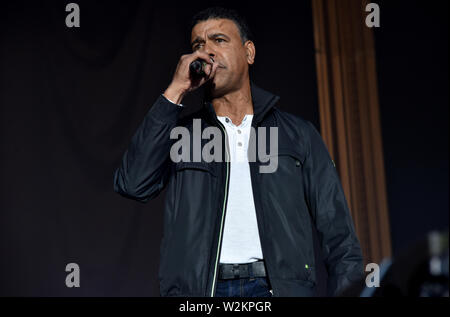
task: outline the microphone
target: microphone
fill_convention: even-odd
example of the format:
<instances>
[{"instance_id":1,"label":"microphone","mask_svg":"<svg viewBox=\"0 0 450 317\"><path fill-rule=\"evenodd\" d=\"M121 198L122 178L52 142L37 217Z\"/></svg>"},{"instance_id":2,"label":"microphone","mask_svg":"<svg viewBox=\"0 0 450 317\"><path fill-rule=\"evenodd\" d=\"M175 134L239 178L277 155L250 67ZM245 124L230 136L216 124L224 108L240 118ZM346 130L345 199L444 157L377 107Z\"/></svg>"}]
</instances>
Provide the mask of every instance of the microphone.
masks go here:
<instances>
[{"instance_id":1,"label":"microphone","mask_svg":"<svg viewBox=\"0 0 450 317\"><path fill-rule=\"evenodd\" d=\"M191 77L198 78L206 76L206 75L203 69L205 67L207 63L201 59L198 59L190 63L190 67L189 65Z\"/></svg>"}]
</instances>

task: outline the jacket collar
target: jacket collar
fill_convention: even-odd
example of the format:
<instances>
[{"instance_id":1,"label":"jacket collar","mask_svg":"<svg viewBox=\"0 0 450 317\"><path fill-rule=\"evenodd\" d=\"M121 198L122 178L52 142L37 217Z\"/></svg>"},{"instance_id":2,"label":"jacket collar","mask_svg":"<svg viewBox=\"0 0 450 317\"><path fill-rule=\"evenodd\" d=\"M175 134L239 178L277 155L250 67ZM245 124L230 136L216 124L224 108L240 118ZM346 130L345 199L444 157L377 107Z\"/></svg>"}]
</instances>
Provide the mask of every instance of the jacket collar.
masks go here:
<instances>
[{"instance_id":1,"label":"jacket collar","mask_svg":"<svg viewBox=\"0 0 450 317\"><path fill-rule=\"evenodd\" d=\"M264 90L256 85L251 81L250 82L251 92L254 114L252 123L257 124L262 120L269 110L273 108L280 98L280 97L276 95ZM205 101L204 105L208 119L212 122L216 122L217 118L214 107L210 101Z\"/></svg>"}]
</instances>

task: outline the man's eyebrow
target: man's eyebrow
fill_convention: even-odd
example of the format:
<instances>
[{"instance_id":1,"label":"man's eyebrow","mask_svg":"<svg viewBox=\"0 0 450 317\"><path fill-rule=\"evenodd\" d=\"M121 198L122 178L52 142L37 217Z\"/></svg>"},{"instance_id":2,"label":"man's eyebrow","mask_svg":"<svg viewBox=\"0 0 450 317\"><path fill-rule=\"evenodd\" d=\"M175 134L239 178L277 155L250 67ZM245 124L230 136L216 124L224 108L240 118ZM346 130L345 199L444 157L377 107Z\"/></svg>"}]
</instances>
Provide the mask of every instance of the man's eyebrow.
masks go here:
<instances>
[{"instance_id":1,"label":"man's eyebrow","mask_svg":"<svg viewBox=\"0 0 450 317\"><path fill-rule=\"evenodd\" d=\"M227 39L228 40L230 40L230 36L229 38L226 34L220 33L209 34L208 37L210 39L214 39L219 37L223 37ZM201 37L197 36L191 44L191 46L198 43L204 42L204 41Z\"/></svg>"},{"instance_id":2,"label":"man's eyebrow","mask_svg":"<svg viewBox=\"0 0 450 317\"><path fill-rule=\"evenodd\" d=\"M228 40L230 40L230 38L226 35L222 33L215 33L208 36L209 39L213 39L219 37L224 37Z\"/></svg>"}]
</instances>

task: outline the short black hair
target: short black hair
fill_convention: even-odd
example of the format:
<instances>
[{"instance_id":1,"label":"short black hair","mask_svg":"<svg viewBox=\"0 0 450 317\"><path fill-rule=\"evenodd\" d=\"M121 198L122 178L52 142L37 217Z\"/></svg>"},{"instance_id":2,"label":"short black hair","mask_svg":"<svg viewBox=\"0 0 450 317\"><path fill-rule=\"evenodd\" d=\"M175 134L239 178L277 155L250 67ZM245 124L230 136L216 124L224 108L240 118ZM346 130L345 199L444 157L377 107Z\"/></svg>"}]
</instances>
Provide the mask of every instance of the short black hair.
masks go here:
<instances>
[{"instance_id":1,"label":"short black hair","mask_svg":"<svg viewBox=\"0 0 450 317\"><path fill-rule=\"evenodd\" d=\"M210 19L229 19L235 23L239 30L242 41L244 43L248 40L253 41L253 37L246 21L236 10L220 7L211 7L201 11L194 15L191 21L191 31L194 26L200 22L209 20Z\"/></svg>"}]
</instances>

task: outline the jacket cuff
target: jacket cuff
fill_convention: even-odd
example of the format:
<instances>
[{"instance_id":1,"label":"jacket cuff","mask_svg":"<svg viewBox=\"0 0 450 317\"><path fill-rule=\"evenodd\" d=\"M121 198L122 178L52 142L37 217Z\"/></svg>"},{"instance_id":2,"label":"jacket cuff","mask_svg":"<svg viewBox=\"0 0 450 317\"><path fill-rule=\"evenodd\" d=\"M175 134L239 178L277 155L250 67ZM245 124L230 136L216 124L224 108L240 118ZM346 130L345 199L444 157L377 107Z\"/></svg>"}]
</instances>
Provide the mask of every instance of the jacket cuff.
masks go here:
<instances>
[{"instance_id":1,"label":"jacket cuff","mask_svg":"<svg viewBox=\"0 0 450 317\"><path fill-rule=\"evenodd\" d=\"M163 97L172 103L182 107L184 106L180 103L180 104L174 102L165 96L164 95L163 93L162 95Z\"/></svg>"},{"instance_id":2,"label":"jacket cuff","mask_svg":"<svg viewBox=\"0 0 450 317\"><path fill-rule=\"evenodd\" d=\"M149 111L153 116L161 121L166 122L173 122L177 120L179 114L184 108L180 106L171 102L167 99L161 94L157 99Z\"/></svg>"}]
</instances>

